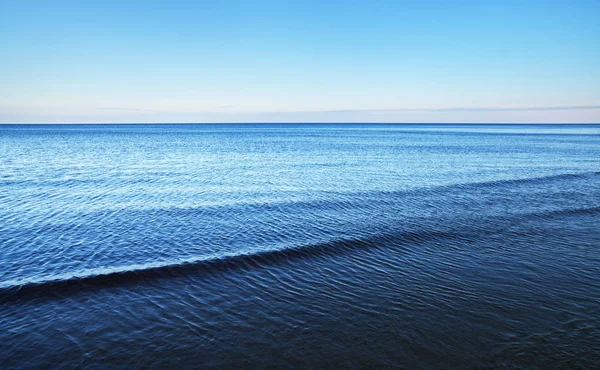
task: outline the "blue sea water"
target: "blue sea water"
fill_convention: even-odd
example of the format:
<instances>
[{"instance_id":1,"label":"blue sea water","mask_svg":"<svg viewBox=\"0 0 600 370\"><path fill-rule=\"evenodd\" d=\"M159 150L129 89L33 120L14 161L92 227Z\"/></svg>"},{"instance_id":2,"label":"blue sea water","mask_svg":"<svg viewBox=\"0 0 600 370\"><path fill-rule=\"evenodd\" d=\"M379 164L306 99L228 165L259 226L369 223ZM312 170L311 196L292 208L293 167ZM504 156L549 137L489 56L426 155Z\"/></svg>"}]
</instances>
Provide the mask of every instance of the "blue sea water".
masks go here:
<instances>
[{"instance_id":1,"label":"blue sea water","mask_svg":"<svg viewBox=\"0 0 600 370\"><path fill-rule=\"evenodd\" d=\"M600 366L600 125L499 125L249 124L241 125L0 125L0 368L412 368L590 368Z\"/></svg>"}]
</instances>

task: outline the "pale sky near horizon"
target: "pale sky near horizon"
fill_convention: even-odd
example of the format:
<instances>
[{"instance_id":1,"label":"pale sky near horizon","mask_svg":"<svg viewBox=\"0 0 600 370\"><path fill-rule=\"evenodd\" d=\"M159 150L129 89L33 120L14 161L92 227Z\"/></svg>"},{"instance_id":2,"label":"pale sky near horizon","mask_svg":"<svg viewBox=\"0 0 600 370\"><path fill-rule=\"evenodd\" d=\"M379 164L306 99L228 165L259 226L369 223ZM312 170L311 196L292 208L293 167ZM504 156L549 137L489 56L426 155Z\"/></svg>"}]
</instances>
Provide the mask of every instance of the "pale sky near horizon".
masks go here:
<instances>
[{"instance_id":1,"label":"pale sky near horizon","mask_svg":"<svg viewBox=\"0 0 600 370\"><path fill-rule=\"evenodd\" d=\"M179 1L60 1L0 0L0 123L267 122L381 122L600 123L600 0L549 1L462 1Z\"/></svg>"}]
</instances>

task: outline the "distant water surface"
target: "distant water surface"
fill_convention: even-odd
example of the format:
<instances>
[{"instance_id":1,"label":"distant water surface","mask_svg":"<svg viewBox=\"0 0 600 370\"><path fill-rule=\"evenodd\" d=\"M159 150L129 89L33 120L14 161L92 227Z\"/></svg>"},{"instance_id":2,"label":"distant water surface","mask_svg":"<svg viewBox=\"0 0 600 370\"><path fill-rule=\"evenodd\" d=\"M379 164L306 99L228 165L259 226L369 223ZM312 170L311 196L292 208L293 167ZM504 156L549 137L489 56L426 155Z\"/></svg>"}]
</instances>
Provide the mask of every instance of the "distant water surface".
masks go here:
<instances>
[{"instance_id":1,"label":"distant water surface","mask_svg":"<svg viewBox=\"0 0 600 370\"><path fill-rule=\"evenodd\" d=\"M503 125L250 124L244 125L0 125L0 368L325 368L592 368L600 366L600 125Z\"/></svg>"}]
</instances>

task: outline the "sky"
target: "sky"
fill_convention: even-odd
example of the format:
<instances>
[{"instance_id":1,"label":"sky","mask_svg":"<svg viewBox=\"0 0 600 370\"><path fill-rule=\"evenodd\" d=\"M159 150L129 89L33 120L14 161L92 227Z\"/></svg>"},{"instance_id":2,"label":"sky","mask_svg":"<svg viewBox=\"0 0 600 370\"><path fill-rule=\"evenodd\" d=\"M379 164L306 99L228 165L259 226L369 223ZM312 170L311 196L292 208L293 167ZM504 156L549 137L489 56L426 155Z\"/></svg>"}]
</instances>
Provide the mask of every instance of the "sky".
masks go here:
<instances>
[{"instance_id":1,"label":"sky","mask_svg":"<svg viewBox=\"0 0 600 370\"><path fill-rule=\"evenodd\" d=\"M62 1L0 0L0 123L299 122L600 123L600 0L461 1L431 0L409 1L250 1L126 1Z\"/></svg>"}]
</instances>

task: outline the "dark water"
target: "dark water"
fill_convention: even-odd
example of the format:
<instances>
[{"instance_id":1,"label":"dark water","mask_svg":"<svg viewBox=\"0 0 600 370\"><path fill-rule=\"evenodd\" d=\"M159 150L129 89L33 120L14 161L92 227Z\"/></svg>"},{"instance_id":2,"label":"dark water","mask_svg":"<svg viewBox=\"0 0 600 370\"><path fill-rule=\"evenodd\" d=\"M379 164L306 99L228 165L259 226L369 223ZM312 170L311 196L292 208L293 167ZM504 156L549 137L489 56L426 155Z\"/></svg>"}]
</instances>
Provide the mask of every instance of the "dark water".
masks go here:
<instances>
[{"instance_id":1,"label":"dark water","mask_svg":"<svg viewBox=\"0 0 600 370\"><path fill-rule=\"evenodd\" d=\"M0 126L0 368L386 368L592 368L600 366L600 126L271 125L11 126Z\"/></svg>"}]
</instances>

